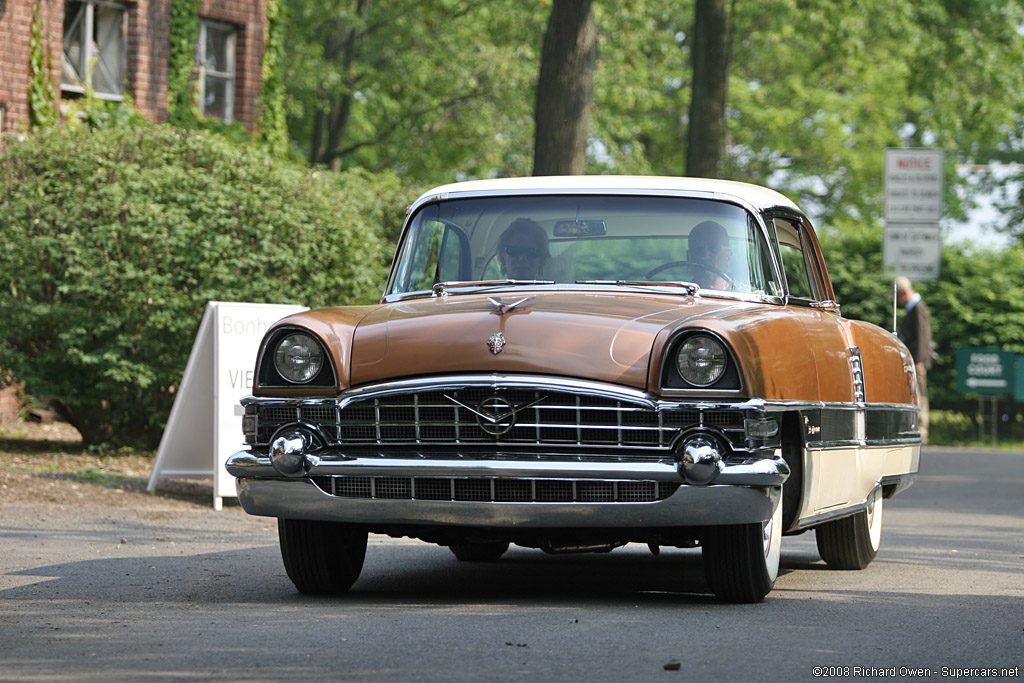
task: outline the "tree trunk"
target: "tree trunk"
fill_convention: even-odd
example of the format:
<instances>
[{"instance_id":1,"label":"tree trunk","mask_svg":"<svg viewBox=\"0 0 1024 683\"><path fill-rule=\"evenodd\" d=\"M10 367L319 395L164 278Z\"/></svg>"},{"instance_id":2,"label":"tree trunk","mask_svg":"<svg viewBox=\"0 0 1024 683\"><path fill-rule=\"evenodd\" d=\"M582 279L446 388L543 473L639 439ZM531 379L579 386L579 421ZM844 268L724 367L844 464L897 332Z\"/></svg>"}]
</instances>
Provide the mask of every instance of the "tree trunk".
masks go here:
<instances>
[{"instance_id":1,"label":"tree trunk","mask_svg":"<svg viewBox=\"0 0 1024 683\"><path fill-rule=\"evenodd\" d=\"M597 54L596 28L591 0L554 0L544 39L537 93L535 124L534 175L578 175L586 172L586 150L593 92L593 80Z\"/></svg>"},{"instance_id":2,"label":"tree trunk","mask_svg":"<svg viewBox=\"0 0 1024 683\"><path fill-rule=\"evenodd\" d=\"M327 165L334 171L339 171L341 167L340 150L348 132L355 86L354 66L357 58L363 31L350 27L337 35L328 36L324 49L325 58L329 61L339 63L349 86L344 94L334 98L329 108L322 109L317 113L313 130L310 157L311 163L322 163ZM361 19L367 14L369 0L355 0L354 15Z\"/></svg>"},{"instance_id":3,"label":"tree trunk","mask_svg":"<svg viewBox=\"0 0 1024 683\"><path fill-rule=\"evenodd\" d=\"M726 0L696 0L692 53L693 80L686 148L686 176L713 178L717 177L723 148L725 109L728 73L727 8Z\"/></svg>"}]
</instances>

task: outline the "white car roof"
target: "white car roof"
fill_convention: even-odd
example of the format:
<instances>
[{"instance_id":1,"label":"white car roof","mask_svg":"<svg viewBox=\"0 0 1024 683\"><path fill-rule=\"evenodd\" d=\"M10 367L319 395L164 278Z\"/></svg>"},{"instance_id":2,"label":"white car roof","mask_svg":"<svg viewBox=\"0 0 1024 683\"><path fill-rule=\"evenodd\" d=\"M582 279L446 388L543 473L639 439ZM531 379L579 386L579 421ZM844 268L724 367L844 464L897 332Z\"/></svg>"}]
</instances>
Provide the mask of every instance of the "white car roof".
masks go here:
<instances>
[{"instance_id":1,"label":"white car roof","mask_svg":"<svg viewBox=\"0 0 1024 683\"><path fill-rule=\"evenodd\" d=\"M413 206L432 199L446 199L456 195L517 194L556 193L562 194L603 192L652 194L665 193L737 199L759 209L775 207L787 207L799 211L798 207L789 199L780 193L761 186L732 181L698 178L651 176L582 175L578 176L561 176L529 177L477 180L448 184L436 187L422 194Z\"/></svg>"}]
</instances>

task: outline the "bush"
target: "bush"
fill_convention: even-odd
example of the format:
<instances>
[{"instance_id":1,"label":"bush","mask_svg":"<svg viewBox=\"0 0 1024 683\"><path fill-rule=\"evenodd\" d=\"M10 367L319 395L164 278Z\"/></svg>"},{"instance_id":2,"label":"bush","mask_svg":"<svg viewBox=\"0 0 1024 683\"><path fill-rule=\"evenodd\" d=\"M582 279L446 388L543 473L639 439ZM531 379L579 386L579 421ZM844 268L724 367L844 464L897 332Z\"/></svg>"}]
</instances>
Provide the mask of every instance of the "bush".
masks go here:
<instances>
[{"instance_id":1,"label":"bush","mask_svg":"<svg viewBox=\"0 0 1024 683\"><path fill-rule=\"evenodd\" d=\"M0 158L0 252L0 369L0 382L23 381L29 395L49 398L57 412L80 431L86 443L151 448L157 446L207 301L213 300L324 305L373 302L380 294L392 252L386 236L395 234L408 198L394 177L316 172L283 163L210 134L147 124L130 129L88 130L43 129L10 146Z\"/></svg>"}]
</instances>

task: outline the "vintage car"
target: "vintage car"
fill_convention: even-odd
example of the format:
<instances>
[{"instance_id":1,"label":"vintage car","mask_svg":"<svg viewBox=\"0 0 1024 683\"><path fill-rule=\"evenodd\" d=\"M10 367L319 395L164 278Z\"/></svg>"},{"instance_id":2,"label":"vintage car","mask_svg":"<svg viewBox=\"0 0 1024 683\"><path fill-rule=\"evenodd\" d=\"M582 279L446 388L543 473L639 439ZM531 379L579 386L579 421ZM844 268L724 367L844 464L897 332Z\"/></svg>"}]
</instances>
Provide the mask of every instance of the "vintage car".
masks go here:
<instances>
[{"instance_id":1,"label":"vintage car","mask_svg":"<svg viewBox=\"0 0 1024 683\"><path fill-rule=\"evenodd\" d=\"M253 395L243 398L245 449L227 463L246 512L276 517L286 573L302 593L347 592L362 570L368 533L411 537L448 547L460 561L495 561L513 544L555 553L604 552L629 543L701 549L707 587L725 602L760 602L772 588L779 568L781 536L815 529L820 555L831 568L860 569L873 560L880 543L883 502L914 481L920 456L914 363L896 336L873 325L841 317L816 237L806 216L786 197L765 188L733 182L679 178L585 176L474 181L432 188L411 205L381 303L314 310L283 318L265 334L258 357Z\"/></svg>"}]
</instances>

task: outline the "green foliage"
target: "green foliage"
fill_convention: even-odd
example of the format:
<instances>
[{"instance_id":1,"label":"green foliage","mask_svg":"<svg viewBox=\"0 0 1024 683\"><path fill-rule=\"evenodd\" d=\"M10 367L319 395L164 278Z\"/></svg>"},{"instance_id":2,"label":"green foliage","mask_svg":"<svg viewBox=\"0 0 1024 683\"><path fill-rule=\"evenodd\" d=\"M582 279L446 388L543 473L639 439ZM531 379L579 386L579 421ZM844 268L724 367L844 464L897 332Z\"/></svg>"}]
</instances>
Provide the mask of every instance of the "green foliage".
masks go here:
<instances>
[{"instance_id":1,"label":"green foliage","mask_svg":"<svg viewBox=\"0 0 1024 683\"><path fill-rule=\"evenodd\" d=\"M184 127L191 127L195 124L197 116L194 110L193 75L195 64L195 44L199 34L199 12L202 0L175 0L171 3L170 12L168 73L167 77L168 119L170 123Z\"/></svg>"},{"instance_id":2,"label":"green foliage","mask_svg":"<svg viewBox=\"0 0 1024 683\"><path fill-rule=\"evenodd\" d=\"M929 307L937 356L928 375L929 393L933 409L948 408L973 412L977 404L956 392L955 348L992 346L1024 353L1024 249L993 250L977 249L967 244L944 245L941 276L938 280L913 283ZM868 321L892 330L892 277L882 266L881 230L851 230L822 234L821 244L844 317ZM898 310L898 320L902 320L903 310Z\"/></svg>"},{"instance_id":3,"label":"green foliage","mask_svg":"<svg viewBox=\"0 0 1024 683\"><path fill-rule=\"evenodd\" d=\"M30 37L28 106L30 121L33 126L51 126L59 120L56 91L51 75L52 71L52 61L45 37L39 2L34 3Z\"/></svg>"},{"instance_id":4,"label":"green foliage","mask_svg":"<svg viewBox=\"0 0 1024 683\"><path fill-rule=\"evenodd\" d=\"M312 162L347 168L388 169L425 184L461 178L528 174L532 166L533 103L547 7L505 0L494 2L467 2L463 0L395 0L387 3L358 0L286 0L288 60L286 70L289 134Z\"/></svg>"},{"instance_id":5,"label":"green foliage","mask_svg":"<svg viewBox=\"0 0 1024 683\"><path fill-rule=\"evenodd\" d=\"M281 158L287 157L289 148L286 114L286 93L283 69L286 55L284 37L285 23L283 0L268 0L264 36L264 49L262 69L262 91L258 139L268 152Z\"/></svg>"},{"instance_id":6,"label":"green foliage","mask_svg":"<svg viewBox=\"0 0 1024 683\"><path fill-rule=\"evenodd\" d=\"M946 211L950 219L962 220L976 192L954 170L959 163L1019 162L1024 133L1019 103L1024 100L1024 34L1024 6L1017 0L966 3L958 0L845 0L817 4L795 0L761 0L755 3L730 3L731 51L726 150L721 176L769 185L791 196L823 225L874 223L881 219L883 148L890 146L933 146L947 150ZM523 3L516 0L396 0L392 2L281 0L286 8L288 126L292 139L313 162L391 170L424 184L462 178L525 175L532 167L533 110L540 49L550 3ZM693 1L624 0L594 5L600 38L587 172L682 174L690 99ZM1022 205L1016 190L1006 200L1009 212Z\"/></svg>"},{"instance_id":7,"label":"green foliage","mask_svg":"<svg viewBox=\"0 0 1024 683\"><path fill-rule=\"evenodd\" d=\"M66 123L71 127L84 126L91 129L128 128L145 125L147 120L134 105L130 95L125 95L122 101L108 101L95 97L92 88L87 85L84 97L65 101Z\"/></svg>"},{"instance_id":8,"label":"green foliage","mask_svg":"<svg viewBox=\"0 0 1024 683\"><path fill-rule=\"evenodd\" d=\"M946 410L930 410L929 443L956 446L997 448L1017 451L1024 450L1024 417L1020 405L1003 401L998 403L999 413L996 417L997 423L994 432L991 424L982 424L982 417L977 411L977 404L972 402L971 406L962 411Z\"/></svg>"},{"instance_id":9,"label":"green foliage","mask_svg":"<svg viewBox=\"0 0 1024 683\"><path fill-rule=\"evenodd\" d=\"M386 237L396 233L408 197L393 177L314 172L274 160L260 152L205 133L144 124L131 129L73 130L59 127L37 130L24 141L12 143L0 158L0 288L0 364L36 398L52 398L54 407L81 432L87 443L154 447L159 439L207 301L290 302L313 306L374 301L379 294L391 253Z\"/></svg>"}]
</instances>

